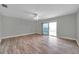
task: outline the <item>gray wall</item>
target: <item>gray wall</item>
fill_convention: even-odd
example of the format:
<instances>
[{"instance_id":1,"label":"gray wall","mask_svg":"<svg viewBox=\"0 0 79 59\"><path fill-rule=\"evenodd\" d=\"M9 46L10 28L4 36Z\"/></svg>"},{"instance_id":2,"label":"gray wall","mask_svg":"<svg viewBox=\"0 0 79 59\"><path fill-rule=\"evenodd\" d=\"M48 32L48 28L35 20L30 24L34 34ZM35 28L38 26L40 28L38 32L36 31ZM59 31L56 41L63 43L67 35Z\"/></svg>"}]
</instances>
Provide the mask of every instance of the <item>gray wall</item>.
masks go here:
<instances>
[{"instance_id":1,"label":"gray wall","mask_svg":"<svg viewBox=\"0 0 79 59\"><path fill-rule=\"evenodd\" d=\"M35 31L36 29L36 21L28 20L30 19L26 20L28 19L20 19L11 17L3 16L2 17L2 35L1 33L2 37L14 36L17 35L28 34L32 34L37 32Z\"/></svg>"},{"instance_id":2,"label":"gray wall","mask_svg":"<svg viewBox=\"0 0 79 59\"><path fill-rule=\"evenodd\" d=\"M37 20L36 32L40 34L42 34L42 23L38 21Z\"/></svg>"},{"instance_id":3,"label":"gray wall","mask_svg":"<svg viewBox=\"0 0 79 59\"><path fill-rule=\"evenodd\" d=\"M76 29L76 14L71 14L73 15L69 15L63 16L57 19L58 25L57 24L58 28L58 32L57 30L58 33L58 36L61 37L66 37L76 39L77 38Z\"/></svg>"},{"instance_id":4,"label":"gray wall","mask_svg":"<svg viewBox=\"0 0 79 59\"><path fill-rule=\"evenodd\" d=\"M2 28L1 23L2 19L1 18L1 14L0 17L0 40L1 38L1 33L2 31L1 30Z\"/></svg>"},{"instance_id":5,"label":"gray wall","mask_svg":"<svg viewBox=\"0 0 79 59\"><path fill-rule=\"evenodd\" d=\"M78 9L77 16L77 42L79 46L79 11Z\"/></svg>"},{"instance_id":6,"label":"gray wall","mask_svg":"<svg viewBox=\"0 0 79 59\"><path fill-rule=\"evenodd\" d=\"M76 13L68 15L66 15L58 17L52 18L47 19L39 21L41 25L43 23L50 22L57 21L57 35L58 37L62 37L73 38L73 40L76 40L74 38L77 38L76 27L77 27L76 24ZM41 27L40 27L41 29L43 28ZM39 32L41 31L40 29Z\"/></svg>"}]
</instances>

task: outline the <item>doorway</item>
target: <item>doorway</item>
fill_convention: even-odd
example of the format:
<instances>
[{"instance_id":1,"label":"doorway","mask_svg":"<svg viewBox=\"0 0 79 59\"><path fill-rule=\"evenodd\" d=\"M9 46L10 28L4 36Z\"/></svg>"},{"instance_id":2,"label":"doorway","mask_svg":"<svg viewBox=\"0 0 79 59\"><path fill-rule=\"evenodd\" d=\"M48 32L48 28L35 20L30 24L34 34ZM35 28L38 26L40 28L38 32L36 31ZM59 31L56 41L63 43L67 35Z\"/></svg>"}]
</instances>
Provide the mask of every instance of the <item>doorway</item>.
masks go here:
<instances>
[{"instance_id":1,"label":"doorway","mask_svg":"<svg viewBox=\"0 0 79 59\"><path fill-rule=\"evenodd\" d=\"M43 23L43 35L46 35L57 36L57 22L52 22L48 23Z\"/></svg>"}]
</instances>

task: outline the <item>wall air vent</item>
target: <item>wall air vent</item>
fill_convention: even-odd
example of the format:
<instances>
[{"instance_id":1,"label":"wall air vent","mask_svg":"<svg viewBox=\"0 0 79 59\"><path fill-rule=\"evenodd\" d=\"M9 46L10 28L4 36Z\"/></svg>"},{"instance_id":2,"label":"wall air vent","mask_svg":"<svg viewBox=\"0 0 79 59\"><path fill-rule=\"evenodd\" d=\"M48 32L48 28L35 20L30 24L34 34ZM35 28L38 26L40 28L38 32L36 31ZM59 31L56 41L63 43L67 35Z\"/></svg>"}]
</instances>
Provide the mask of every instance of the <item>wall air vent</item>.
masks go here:
<instances>
[{"instance_id":1,"label":"wall air vent","mask_svg":"<svg viewBox=\"0 0 79 59\"><path fill-rule=\"evenodd\" d=\"M7 8L8 6L6 4L2 4L2 8L3 7Z\"/></svg>"}]
</instances>

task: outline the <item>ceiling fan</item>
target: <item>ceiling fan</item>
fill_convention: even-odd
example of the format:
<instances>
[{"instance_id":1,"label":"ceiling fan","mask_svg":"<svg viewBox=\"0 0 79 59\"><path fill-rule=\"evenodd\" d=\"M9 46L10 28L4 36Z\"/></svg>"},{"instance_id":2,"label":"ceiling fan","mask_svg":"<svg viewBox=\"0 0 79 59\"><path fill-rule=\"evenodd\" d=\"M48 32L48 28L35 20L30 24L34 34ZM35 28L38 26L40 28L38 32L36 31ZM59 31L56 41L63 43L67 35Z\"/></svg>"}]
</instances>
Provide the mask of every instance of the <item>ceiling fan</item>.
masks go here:
<instances>
[{"instance_id":1,"label":"ceiling fan","mask_svg":"<svg viewBox=\"0 0 79 59\"><path fill-rule=\"evenodd\" d=\"M37 12L25 11L24 12L24 13L29 14L36 20L38 20L38 13Z\"/></svg>"}]
</instances>

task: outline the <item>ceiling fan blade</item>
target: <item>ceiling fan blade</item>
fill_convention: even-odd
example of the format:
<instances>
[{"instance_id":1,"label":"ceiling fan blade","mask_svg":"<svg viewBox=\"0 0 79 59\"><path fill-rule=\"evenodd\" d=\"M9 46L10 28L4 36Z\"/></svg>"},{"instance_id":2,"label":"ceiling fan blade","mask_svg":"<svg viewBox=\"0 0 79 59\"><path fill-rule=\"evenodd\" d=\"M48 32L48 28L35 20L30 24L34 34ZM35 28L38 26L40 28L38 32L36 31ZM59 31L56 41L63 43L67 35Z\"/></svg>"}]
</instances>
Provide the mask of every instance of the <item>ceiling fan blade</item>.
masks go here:
<instances>
[{"instance_id":1,"label":"ceiling fan blade","mask_svg":"<svg viewBox=\"0 0 79 59\"><path fill-rule=\"evenodd\" d=\"M34 16L37 16L37 13L35 12L28 11L24 11L24 13L30 14Z\"/></svg>"}]
</instances>

